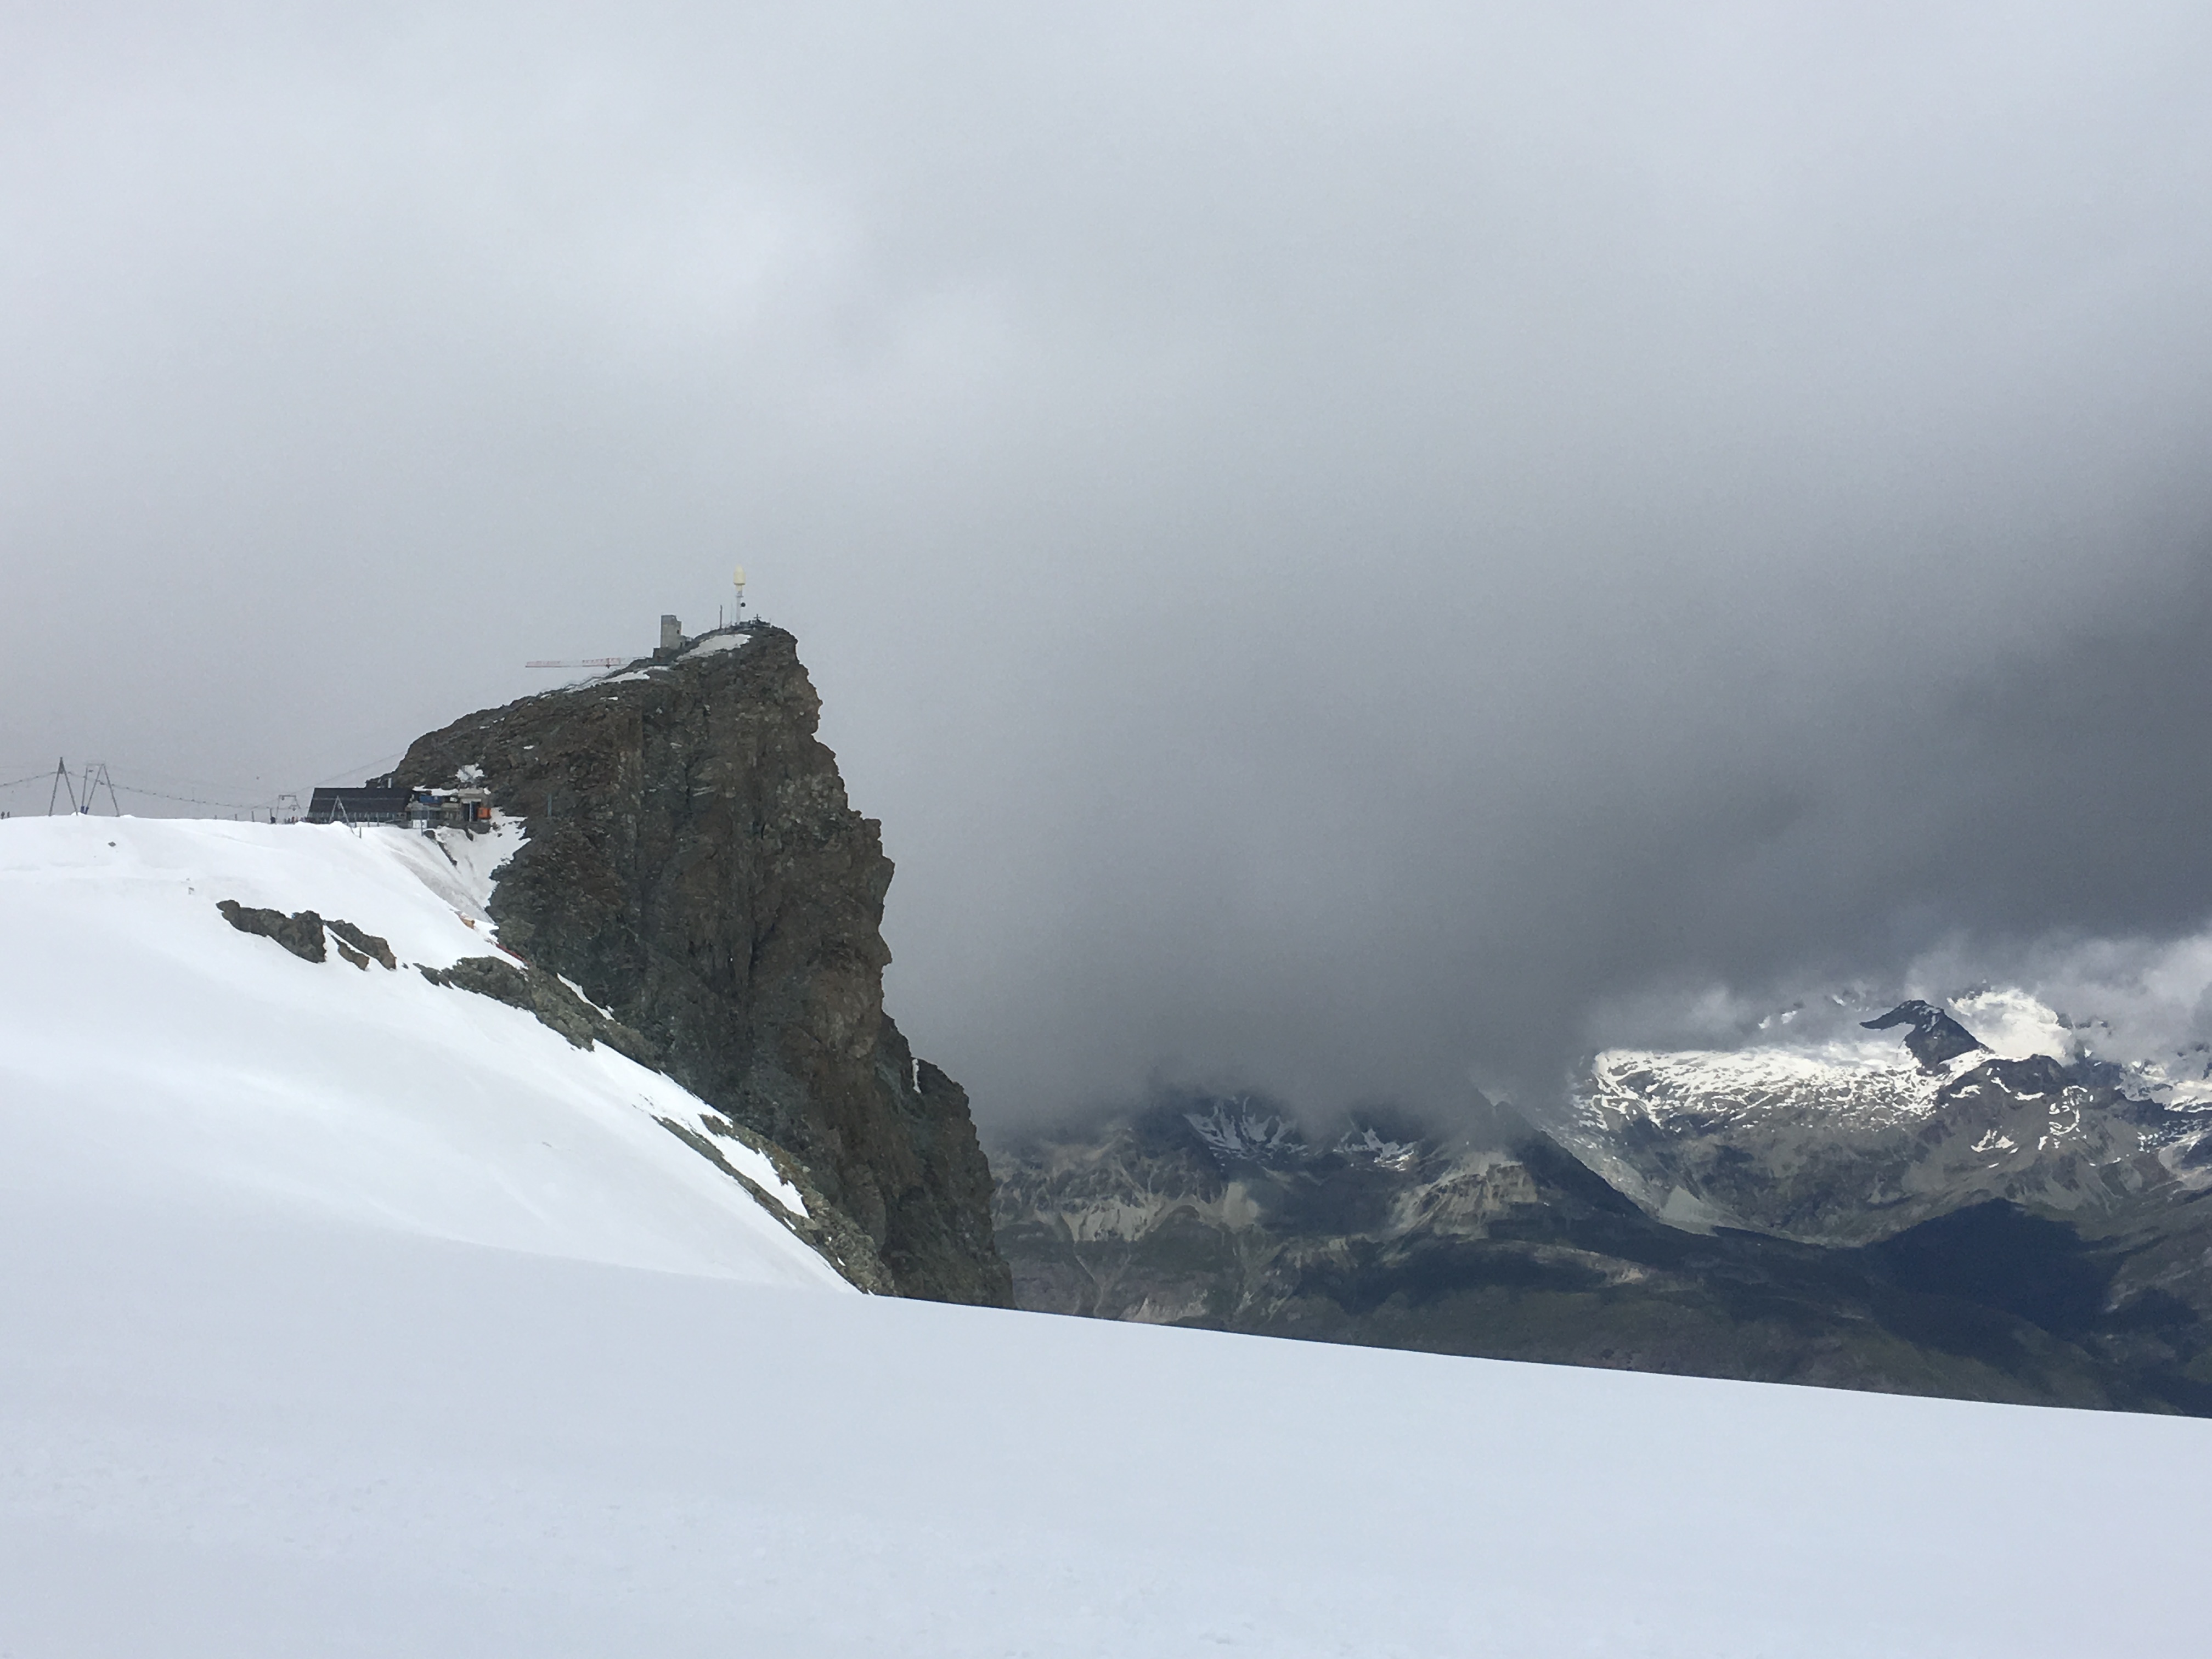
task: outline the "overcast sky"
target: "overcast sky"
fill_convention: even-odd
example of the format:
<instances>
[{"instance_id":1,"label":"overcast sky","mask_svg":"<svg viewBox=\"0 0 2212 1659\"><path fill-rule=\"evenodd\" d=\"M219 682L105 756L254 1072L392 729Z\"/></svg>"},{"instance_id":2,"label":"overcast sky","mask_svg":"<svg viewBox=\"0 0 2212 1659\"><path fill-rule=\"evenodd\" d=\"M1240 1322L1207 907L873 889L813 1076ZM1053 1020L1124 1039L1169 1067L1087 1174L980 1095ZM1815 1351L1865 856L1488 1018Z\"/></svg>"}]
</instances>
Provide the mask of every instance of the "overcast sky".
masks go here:
<instances>
[{"instance_id":1,"label":"overcast sky","mask_svg":"<svg viewBox=\"0 0 2212 1659\"><path fill-rule=\"evenodd\" d=\"M1172 1079L1246 1083L1316 1108L1366 1097L1447 1109L1475 1085L1539 1100L1591 1036L1591 1010L1659 986L1884 973L1950 940L1990 956L2057 935L2176 935L2211 910L2212 15L2201 7L1195 5L70 6L0 4L0 782L68 755L143 788L247 802L387 766L417 732L544 684L524 659L641 652L662 610L708 625L740 559L761 611L799 633L855 805L885 823L894 1012L997 1126Z\"/></svg>"}]
</instances>

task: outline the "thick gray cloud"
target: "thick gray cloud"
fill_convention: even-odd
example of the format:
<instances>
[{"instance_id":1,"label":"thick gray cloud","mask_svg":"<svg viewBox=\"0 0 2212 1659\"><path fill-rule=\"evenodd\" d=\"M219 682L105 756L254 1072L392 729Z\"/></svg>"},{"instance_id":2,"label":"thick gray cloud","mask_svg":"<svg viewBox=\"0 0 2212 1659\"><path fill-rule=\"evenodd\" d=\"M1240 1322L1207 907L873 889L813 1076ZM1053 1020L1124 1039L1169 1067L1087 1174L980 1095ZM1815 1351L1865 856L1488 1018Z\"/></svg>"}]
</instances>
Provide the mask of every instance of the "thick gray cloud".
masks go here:
<instances>
[{"instance_id":1,"label":"thick gray cloud","mask_svg":"<svg viewBox=\"0 0 2212 1659\"><path fill-rule=\"evenodd\" d=\"M2183 931L2212 908L2203 766L2212 381L2212 27L2198 8L1165 7L70 8L0 12L0 781L65 751L144 787L242 800L375 769L422 728L534 686L523 659L641 650L660 610L707 620L740 558L763 610L800 634L856 803L887 824L895 1011L999 1123L1172 1076L1236 1078L1320 1107L1367 1095L1448 1107L1474 1081L1539 1099L1587 1035L1589 1010L1650 983L1893 966L1941 939Z\"/></svg>"}]
</instances>

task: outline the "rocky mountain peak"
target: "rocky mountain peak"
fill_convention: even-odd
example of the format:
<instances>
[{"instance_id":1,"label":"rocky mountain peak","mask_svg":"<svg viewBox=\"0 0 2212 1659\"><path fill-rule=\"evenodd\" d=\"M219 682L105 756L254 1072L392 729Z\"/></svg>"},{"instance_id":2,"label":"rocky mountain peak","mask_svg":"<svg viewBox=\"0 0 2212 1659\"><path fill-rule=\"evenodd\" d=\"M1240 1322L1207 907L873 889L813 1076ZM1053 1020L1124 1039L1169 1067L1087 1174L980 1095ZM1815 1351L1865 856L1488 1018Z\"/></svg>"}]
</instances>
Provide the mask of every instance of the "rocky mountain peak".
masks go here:
<instances>
[{"instance_id":1,"label":"rocky mountain peak","mask_svg":"<svg viewBox=\"0 0 2212 1659\"><path fill-rule=\"evenodd\" d=\"M1943 1010L1924 1001L1910 999L1876 1019L1861 1022L1863 1030L1883 1030L1905 1024L1911 1027L1905 1038L1905 1046L1923 1071L1935 1072L1961 1055L1986 1048L1966 1029Z\"/></svg>"},{"instance_id":2,"label":"rocky mountain peak","mask_svg":"<svg viewBox=\"0 0 2212 1659\"><path fill-rule=\"evenodd\" d=\"M834 755L816 738L820 702L788 632L757 623L682 641L618 672L468 716L416 741L396 773L410 787L479 776L501 812L524 821L527 840L502 871L490 907L505 945L561 975L654 1045L670 1074L721 1112L798 1158L827 1198L871 1241L902 1293L946 1300L1006 1304L1012 1285L991 1239L990 1178L960 1086L914 1053L883 1007L883 906L892 873L878 824L849 806Z\"/></svg>"}]
</instances>

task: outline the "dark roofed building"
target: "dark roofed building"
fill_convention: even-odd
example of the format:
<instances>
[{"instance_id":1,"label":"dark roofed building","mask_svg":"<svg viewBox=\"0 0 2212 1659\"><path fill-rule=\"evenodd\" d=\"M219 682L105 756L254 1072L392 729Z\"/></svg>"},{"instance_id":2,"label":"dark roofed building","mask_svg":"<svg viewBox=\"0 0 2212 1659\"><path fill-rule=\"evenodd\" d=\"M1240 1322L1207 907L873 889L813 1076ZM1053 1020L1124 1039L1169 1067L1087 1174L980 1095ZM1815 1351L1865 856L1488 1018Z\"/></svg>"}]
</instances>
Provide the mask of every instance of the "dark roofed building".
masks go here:
<instances>
[{"instance_id":1,"label":"dark roofed building","mask_svg":"<svg viewBox=\"0 0 2212 1659\"><path fill-rule=\"evenodd\" d=\"M405 823L413 791L396 785L391 776L369 780L361 787L315 787L306 817L308 823Z\"/></svg>"}]
</instances>

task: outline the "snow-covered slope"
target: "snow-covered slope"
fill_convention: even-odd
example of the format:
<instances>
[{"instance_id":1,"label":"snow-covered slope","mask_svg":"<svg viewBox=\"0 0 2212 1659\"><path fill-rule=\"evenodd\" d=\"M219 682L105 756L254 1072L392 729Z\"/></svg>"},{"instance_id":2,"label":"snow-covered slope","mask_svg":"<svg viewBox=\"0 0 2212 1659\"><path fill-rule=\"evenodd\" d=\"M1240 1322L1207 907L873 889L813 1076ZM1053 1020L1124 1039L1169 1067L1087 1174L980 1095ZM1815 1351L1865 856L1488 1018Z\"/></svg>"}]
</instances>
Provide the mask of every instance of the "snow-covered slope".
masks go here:
<instances>
[{"instance_id":1,"label":"snow-covered slope","mask_svg":"<svg viewBox=\"0 0 2212 1659\"><path fill-rule=\"evenodd\" d=\"M343 918L430 966L482 951L489 846L444 853L402 834L83 820L0 825L0 1654L10 1659L684 1656L2029 1656L2191 1651L2212 1423L1990 1407L1454 1359L833 1294L841 1284L741 1187L653 1121L697 1108L605 1047L581 1051L521 1012L402 970L305 962L223 921L214 901Z\"/></svg>"},{"instance_id":2,"label":"snow-covered slope","mask_svg":"<svg viewBox=\"0 0 2212 1659\"><path fill-rule=\"evenodd\" d=\"M702 1133L718 1122L692 1095L606 1046L578 1048L527 1013L470 992L431 984L416 970L497 951L483 902L514 833L428 839L403 830L79 817L0 821L0 1178L47 1192L219 1214L309 1217L611 1263L842 1291L845 1282L739 1182L665 1128L663 1119ZM388 940L398 968L302 960L270 939L236 930L216 908L221 900L289 914L309 908ZM761 1190L795 1211L804 1204L763 1154L733 1139L715 1143Z\"/></svg>"},{"instance_id":3,"label":"snow-covered slope","mask_svg":"<svg viewBox=\"0 0 2212 1659\"><path fill-rule=\"evenodd\" d=\"M2195 1650L2212 1422L1919 1400L1481 1361L771 1288L490 1250L268 1212L236 1225L14 1194L0 1223L0 1652L26 1659L387 1659L397 1654L536 1659L790 1654L820 1659L1194 1655L1802 1659L2180 1654Z\"/></svg>"}]
</instances>

